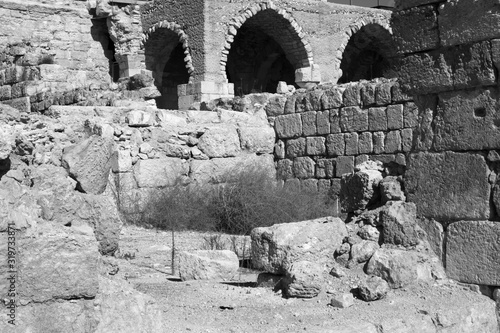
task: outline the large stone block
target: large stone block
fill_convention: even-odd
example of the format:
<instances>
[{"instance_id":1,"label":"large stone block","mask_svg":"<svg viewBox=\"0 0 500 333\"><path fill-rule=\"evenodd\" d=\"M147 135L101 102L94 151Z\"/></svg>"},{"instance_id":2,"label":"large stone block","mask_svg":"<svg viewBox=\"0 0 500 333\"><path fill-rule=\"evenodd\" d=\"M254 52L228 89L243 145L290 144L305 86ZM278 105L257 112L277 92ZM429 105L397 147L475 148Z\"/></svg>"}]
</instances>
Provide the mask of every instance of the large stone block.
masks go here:
<instances>
[{"instance_id":1,"label":"large stone block","mask_svg":"<svg viewBox=\"0 0 500 333\"><path fill-rule=\"evenodd\" d=\"M433 49L437 48L439 44L438 23L438 17L436 7L434 5L415 8L407 10L395 12L391 17L391 24L393 28L394 39L398 46L398 50L402 53L411 53Z\"/></svg>"},{"instance_id":2,"label":"large stone block","mask_svg":"<svg viewBox=\"0 0 500 333\"><path fill-rule=\"evenodd\" d=\"M402 89L407 92L413 94L429 94L453 89L453 79L452 66L447 60L444 54L438 51L433 51L415 54L403 58L400 73L400 80Z\"/></svg>"},{"instance_id":3,"label":"large stone block","mask_svg":"<svg viewBox=\"0 0 500 333\"><path fill-rule=\"evenodd\" d=\"M500 11L497 0L452 0L442 4L439 11L439 30L442 45L446 46L462 44L490 39L496 38L500 37Z\"/></svg>"},{"instance_id":4,"label":"large stone block","mask_svg":"<svg viewBox=\"0 0 500 333\"><path fill-rule=\"evenodd\" d=\"M326 139L323 137L310 137L306 138L306 151L307 155L313 156L318 155L325 155L326 153L326 144L325 146Z\"/></svg>"},{"instance_id":5,"label":"large stone block","mask_svg":"<svg viewBox=\"0 0 500 333\"><path fill-rule=\"evenodd\" d=\"M315 169L315 164L314 160L309 157L298 157L294 159L293 163L293 167L294 175L298 178L304 179L308 178L312 178L314 177Z\"/></svg>"},{"instance_id":6,"label":"large stone block","mask_svg":"<svg viewBox=\"0 0 500 333\"><path fill-rule=\"evenodd\" d=\"M415 204L400 201L388 202L380 214L380 222L383 227L383 235L384 243L398 245L406 247L417 246L421 239L425 239L425 234L417 223L416 208Z\"/></svg>"},{"instance_id":7,"label":"large stone block","mask_svg":"<svg viewBox=\"0 0 500 333\"><path fill-rule=\"evenodd\" d=\"M87 193L95 194L99 194L103 193L107 186L109 173L111 169L111 159L114 147L114 142L112 139L100 137L94 135L76 145L68 147L64 150L63 161L63 165L68 171L71 177L77 180L79 188Z\"/></svg>"},{"instance_id":8,"label":"large stone block","mask_svg":"<svg viewBox=\"0 0 500 333\"><path fill-rule=\"evenodd\" d=\"M46 222L44 226L37 228L37 237L19 237L18 242L18 279L19 301L25 304L29 302L42 302L54 299L61 299L88 298L95 297L98 291L98 266L99 254L95 237L65 231L62 226L49 226Z\"/></svg>"},{"instance_id":9,"label":"large stone block","mask_svg":"<svg viewBox=\"0 0 500 333\"><path fill-rule=\"evenodd\" d=\"M308 298L316 297L321 291L324 280L322 275L323 271L323 267L317 263L309 261L298 261L293 263L288 269L284 281L284 292L287 297Z\"/></svg>"},{"instance_id":10,"label":"large stone block","mask_svg":"<svg viewBox=\"0 0 500 333\"><path fill-rule=\"evenodd\" d=\"M379 197L380 199L380 192L378 186L380 182L383 178L381 172L377 170L365 170L350 174L342 175L341 182L340 201L341 203L342 211L347 213L360 211L365 209L370 204L374 204Z\"/></svg>"},{"instance_id":11,"label":"large stone block","mask_svg":"<svg viewBox=\"0 0 500 333\"><path fill-rule=\"evenodd\" d=\"M252 245L252 259L253 267L257 269L272 273L281 274L286 273L292 264L298 261L309 261L324 265L331 265L335 249L341 245L343 238L347 236L347 230L344 223L341 219L332 217L327 217L308 221L280 224L269 227L262 227L253 229L251 233Z\"/></svg>"},{"instance_id":12,"label":"large stone block","mask_svg":"<svg viewBox=\"0 0 500 333\"><path fill-rule=\"evenodd\" d=\"M410 154L405 179L405 186L408 200L416 204L418 215L433 218L439 221L455 221L464 219L477 220L488 219L490 215L490 186L488 182L489 169L486 164L484 157L478 154L460 153L446 152L448 153L426 153Z\"/></svg>"},{"instance_id":13,"label":"large stone block","mask_svg":"<svg viewBox=\"0 0 500 333\"><path fill-rule=\"evenodd\" d=\"M368 114L369 130L372 131L386 131L388 127L388 122L387 118L386 109L385 107L381 107L377 108L371 108L368 110Z\"/></svg>"},{"instance_id":14,"label":"large stone block","mask_svg":"<svg viewBox=\"0 0 500 333\"><path fill-rule=\"evenodd\" d=\"M164 321L162 318L162 312L157 303L151 296L141 293L134 289L130 284L125 281L107 279L101 276L99 279L99 292L95 300L91 301L99 304L97 308L99 319L95 333L118 332L128 333L137 332L158 332L165 331Z\"/></svg>"},{"instance_id":15,"label":"large stone block","mask_svg":"<svg viewBox=\"0 0 500 333\"><path fill-rule=\"evenodd\" d=\"M368 130L368 111L362 109L358 107L345 107L341 109L340 126L343 132L359 132Z\"/></svg>"},{"instance_id":16,"label":"large stone block","mask_svg":"<svg viewBox=\"0 0 500 333\"><path fill-rule=\"evenodd\" d=\"M463 282L475 284L500 286L500 223L488 221L461 221L451 224L448 228L447 232L446 253L446 270L449 277Z\"/></svg>"},{"instance_id":17,"label":"large stone block","mask_svg":"<svg viewBox=\"0 0 500 333\"><path fill-rule=\"evenodd\" d=\"M303 135L306 136L316 135L317 133L317 129L316 120L317 116L315 111L309 111L311 112L306 112L301 115L302 117L302 125Z\"/></svg>"},{"instance_id":18,"label":"large stone block","mask_svg":"<svg viewBox=\"0 0 500 333\"><path fill-rule=\"evenodd\" d=\"M331 127L330 120L330 111L328 110L320 112L322 111L317 112L316 124L317 130L317 134L320 135L329 134L330 132Z\"/></svg>"},{"instance_id":19,"label":"large stone block","mask_svg":"<svg viewBox=\"0 0 500 333\"><path fill-rule=\"evenodd\" d=\"M299 138L295 139L291 139L286 141L286 157L288 158L292 158L306 155L306 138Z\"/></svg>"},{"instance_id":20,"label":"large stone block","mask_svg":"<svg viewBox=\"0 0 500 333\"><path fill-rule=\"evenodd\" d=\"M327 147L327 151L329 156L341 156L345 154L345 143L344 134L331 134L327 136L326 147Z\"/></svg>"},{"instance_id":21,"label":"large stone block","mask_svg":"<svg viewBox=\"0 0 500 333\"><path fill-rule=\"evenodd\" d=\"M276 169L274 163L273 155L269 154L259 155L247 154L249 155L231 158L216 158L208 160L192 160L190 166L190 176L193 182L198 183L211 183L216 184L234 181L238 179L239 175L244 171L254 172L257 170L266 174L272 179L276 177Z\"/></svg>"},{"instance_id":22,"label":"large stone block","mask_svg":"<svg viewBox=\"0 0 500 333\"><path fill-rule=\"evenodd\" d=\"M343 89L339 87L334 86L324 91L323 95L321 97L321 101L322 109L324 110L328 110L341 107L342 106L343 98Z\"/></svg>"},{"instance_id":23,"label":"large stone block","mask_svg":"<svg viewBox=\"0 0 500 333\"><path fill-rule=\"evenodd\" d=\"M177 184L180 178L187 176L189 169L187 162L181 159L168 157L166 158L157 159L139 160L134 167L134 173L138 186L142 188L149 187L158 187L173 186Z\"/></svg>"},{"instance_id":24,"label":"large stone block","mask_svg":"<svg viewBox=\"0 0 500 333\"><path fill-rule=\"evenodd\" d=\"M496 80L495 71L491 54L491 45L489 41L479 43L463 45L410 55L403 59L400 74L400 80L404 89L413 94L430 94L457 89L472 88L487 85L496 85Z\"/></svg>"},{"instance_id":25,"label":"large stone block","mask_svg":"<svg viewBox=\"0 0 500 333\"><path fill-rule=\"evenodd\" d=\"M235 252L228 250L199 250L190 252L185 251L179 252L179 273L180 277L183 281L190 280L231 280L236 277L239 266L239 259Z\"/></svg>"},{"instance_id":26,"label":"large stone block","mask_svg":"<svg viewBox=\"0 0 500 333\"><path fill-rule=\"evenodd\" d=\"M435 141L434 146L437 151L445 150L481 150L498 148L500 144L500 133L496 127L499 125L500 95L497 89L492 88L488 89L461 91L440 94L439 99L439 106L437 110L438 120L434 129L435 135Z\"/></svg>"},{"instance_id":27,"label":"large stone block","mask_svg":"<svg viewBox=\"0 0 500 333\"><path fill-rule=\"evenodd\" d=\"M291 138L297 137L302 135L302 122L300 114L287 114L280 116L276 117L275 122L275 128L278 138L282 139Z\"/></svg>"},{"instance_id":28,"label":"large stone block","mask_svg":"<svg viewBox=\"0 0 500 333\"><path fill-rule=\"evenodd\" d=\"M444 270L438 258L432 253L427 254L420 252L381 248L375 252L369 261L366 270L367 274L378 276L386 280L391 288L395 289L404 287L410 285L418 280L424 280L431 281L435 279L442 279L446 277Z\"/></svg>"},{"instance_id":29,"label":"large stone block","mask_svg":"<svg viewBox=\"0 0 500 333\"><path fill-rule=\"evenodd\" d=\"M270 116L276 116L283 115L284 113L285 104L287 99L286 96L278 95L274 95L276 96L271 97L266 105L265 110L267 115Z\"/></svg>"},{"instance_id":30,"label":"large stone block","mask_svg":"<svg viewBox=\"0 0 500 333\"><path fill-rule=\"evenodd\" d=\"M210 128L199 138L198 147L204 154L211 158L228 157L236 156L237 153L241 151L240 140L237 130L233 127L213 127L215 128Z\"/></svg>"},{"instance_id":31,"label":"large stone block","mask_svg":"<svg viewBox=\"0 0 500 333\"><path fill-rule=\"evenodd\" d=\"M464 89L488 85L496 85L496 80L495 67L493 63L491 43L488 41L478 43L462 45L453 49L453 61L454 73L453 77L455 89Z\"/></svg>"},{"instance_id":32,"label":"large stone block","mask_svg":"<svg viewBox=\"0 0 500 333\"><path fill-rule=\"evenodd\" d=\"M262 127L241 127L237 129L239 136L241 144L241 148L250 152L259 154L266 153L273 153L274 147L276 137L274 129L270 127L260 126Z\"/></svg>"}]
</instances>

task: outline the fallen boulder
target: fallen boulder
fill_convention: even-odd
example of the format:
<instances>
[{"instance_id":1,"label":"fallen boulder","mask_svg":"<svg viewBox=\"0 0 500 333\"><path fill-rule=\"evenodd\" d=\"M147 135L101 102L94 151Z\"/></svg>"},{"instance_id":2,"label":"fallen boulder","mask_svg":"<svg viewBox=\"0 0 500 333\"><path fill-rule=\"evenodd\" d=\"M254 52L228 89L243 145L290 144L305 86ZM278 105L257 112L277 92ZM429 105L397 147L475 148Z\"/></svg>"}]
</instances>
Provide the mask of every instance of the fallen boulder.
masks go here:
<instances>
[{"instance_id":1,"label":"fallen boulder","mask_svg":"<svg viewBox=\"0 0 500 333\"><path fill-rule=\"evenodd\" d=\"M178 264L178 270L180 277L183 281L190 280L231 280L237 273L239 266L239 261L237 256L233 251L225 250L200 250L191 252L183 251L179 253Z\"/></svg>"},{"instance_id":2,"label":"fallen boulder","mask_svg":"<svg viewBox=\"0 0 500 333\"><path fill-rule=\"evenodd\" d=\"M349 293L344 293L346 294L337 295L331 299L330 304L332 307L341 308L347 308L353 305L354 305L354 299L353 295Z\"/></svg>"},{"instance_id":3,"label":"fallen boulder","mask_svg":"<svg viewBox=\"0 0 500 333\"><path fill-rule=\"evenodd\" d=\"M150 333L157 332L164 332L165 330L162 319L163 314L156 303L154 299L147 295L140 293L127 283L123 281L109 279L101 277L99 279L99 292L94 302L99 305L97 307L97 314L99 321L95 333L121 332L126 333L146 332Z\"/></svg>"},{"instance_id":4,"label":"fallen boulder","mask_svg":"<svg viewBox=\"0 0 500 333\"><path fill-rule=\"evenodd\" d=\"M297 261L290 266L283 281L284 293L286 297L308 298L312 298L317 296L321 292L324 280L323 279L323 274L324 268L320 265L314 262L306 261Z\"/></svg>"},{"instance_id":5,"label":"fallen boulder","mask_svg":"<svg viewBox=\"0 0 500 333\"><path fill-rule=\"evenodd\" d=\"M105 190L108 182L108 178L111 167L111 159L113 151L114 143L112 139L100 137L94 135L75 145L64 149L63 158L63 165L68 171L71 177L77 180L79 189L86 193L95 194L102 194Z\"/></svg>"},{"instance_id":6,"label":"fallen boulder","mask_svg":"<svg viewBox=\"0 0 500 333\"><path fill-rule=\"evenodd\" d=\"M99 250L102 255L111 255L118 250L120 232L123 225L119 216L116 204L112 198L107 196L86 194L75 191L75 181L68 177L67 173L63 168L47 165L43 165L33 170L32 179L34 194L42 210L41 217L46 220L55 222L78 231L93 234L99 243Z\"/></svg>"},{"instance_id":7,"label":"fallen boulder","mask_svg":"<svg viewBox=\"0 0 500 333\"><path fill-rule=\"evenodd\" d=\"M386 296L390 289L388 283L383 279L377 276L371 276L362 283L358 288L360 297L367 302L382 299Z\"/></svg>"},{"instance_id":8,"label":"fallen boulder","mask_svg":"<svg viewBox=\"0 0 500 333\"><path fill-rule=\"evenodd\" d=\"M352 174L344 174L341 179L340 200L342 211L346 213L359 213L371 204L375 203L380 198L379 183L383 178L382 173L378 170L363 169L362 171L358 171Z\"/></svg>"},{"instance_id":9,"label":"fallen boulder","mask_svg":"<svg viewBox=\"0 0 500 333\"><path fill-rule=\"evenodd\" d=\"M446 275L442 266L438 258L432 253L422 253L414 251L409 251L394 249L381 248L375 252L369 261L367 267L367 274L375 275L380 277L387 281L390 287L395 289L404 287L418 280L425 280L429 281L439 279L444 279Z\"/></svg>"},{"instance_id":10,"label":"fallen boulder","mask_svg":"<svg viewBox=\"0 0 500 333\"><path fill-rule=\"evenodd\" d=\"M420 241L426 237L425 233L418 224L416 213L417 209L414 203L410 203L398 201L396 202L388 202L385 206L380 215L380 219L383 229L383 239L384 243L399 245L406 247L416 246Z\"/></svg>"},{"instance_id":11,"label":"fallen boulder","mask_svg":"<svg viewBox=\"0 0 500 333\"><path fill-rule=\"evenodd\" d=\"M406 199L403 191L402 190L401 182L398 179L398 177L392 176L387 176L380 182L379 186L380 186L381 199L382 205L389 201L405 201Z\"/></svg>"},{"instance_id":12,"label":"fallen boulder","mask_svg":"<svg viewBox=\"0 0 500 333\"><path fill-rule=\"evenodd\" d=\"M279 224L274 225L270 227L262 227L253 229L251 233L252 245L252 264L255 269L277 274L284 274L293 263L306 260L320 264L329 265L334 261L334 251L341 246L343 240L348 234L345 224L341 219L332 217L326 217L318 219L300 222Z\"/></svg>"}]
</instances>

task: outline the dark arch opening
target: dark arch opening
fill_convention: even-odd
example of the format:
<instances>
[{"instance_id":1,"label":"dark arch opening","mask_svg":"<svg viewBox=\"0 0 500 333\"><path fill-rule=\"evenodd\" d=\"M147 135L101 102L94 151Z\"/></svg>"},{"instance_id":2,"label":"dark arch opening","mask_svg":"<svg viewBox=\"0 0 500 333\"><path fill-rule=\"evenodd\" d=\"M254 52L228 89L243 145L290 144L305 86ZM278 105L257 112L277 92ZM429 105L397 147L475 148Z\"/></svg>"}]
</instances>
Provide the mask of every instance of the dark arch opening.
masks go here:
<instances>
[{"instance_id":1,"label":"dark arch opening","mask_svg":"<svg viewBox=\"0 0 500 333\"><path fill-rule=\"evenodd\" d=\"M113 82L117 82L120 77L120 71L119 64L115 57L116 50L115 49L115 45L109 33L107 24L106 19L92 19L91 35L94 41L99 41L103 49L104 55L108 61L108 73L110 77Z\"/></svg>"},{"instance_id":2,"label":"dark arch opening","mask_svg":"<svg viewBox=\"0 0 500 333\"><path fill-rule=\"evenodd\" d=\"M279 81L284 81L289 85L295 85L295 69L308 66L308 56L303 44L290 22L273 10L267 9L258 13L247 20L238 30L227 58L226 67L226 74L230 83L235 85L235 94L240 95L256 92L266 92L275 93Z\"/></svg>"},{"instance_id":3,"label":"dark arch opening","mask_svg":"<svg viewBox=\"0 0 500 333\"><path fill-rule=\"evenodd\" d=\"M145 44L146 68L152 71L156 86L162 95L156 99L157 108L168 109L178 109L178 94L177 89L178 85L189 83L190 75L186 67L184 50L183 45L179 40L178 35L171 30L162 28L156 31L148 40Z\"/></svg>"},{"instance_id":4,"label":"dark arch opening","mask_svg":"<svg viewBox=\"0 0 500 333\"><path fill-rule=\"evenodd\" d=\"M342 83L353 82L363 80L371 80L377 78L390 78L395 77L393 57L395 48L393 42L391 34L384 28L377 24L368 24L352 35L344 51L340 67L343 74L337 83Z\"/></svg>"}]
</instances>

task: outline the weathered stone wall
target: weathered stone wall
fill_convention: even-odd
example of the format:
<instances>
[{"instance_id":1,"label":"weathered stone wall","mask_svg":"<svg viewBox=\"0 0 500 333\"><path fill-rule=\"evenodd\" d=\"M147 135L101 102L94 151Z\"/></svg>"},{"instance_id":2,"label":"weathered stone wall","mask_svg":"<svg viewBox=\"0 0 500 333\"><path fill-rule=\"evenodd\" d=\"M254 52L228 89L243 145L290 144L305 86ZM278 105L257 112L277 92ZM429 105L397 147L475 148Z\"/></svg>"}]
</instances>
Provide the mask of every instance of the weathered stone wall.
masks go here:
<instances>
[{"instance_id":1,"label":"weathered stone wall","mask_svg":"<svg viewBox=\"0 0 500 333\"><path fill-rule=\"evenodd\" d=\"M222 110L218 112L180 111L159 110L153 107L141 111L128 107L62 107L52 106L50 112L63 122L73 118L72 114L77 113L81 115L78 121L80 130L88 135L93 134L112 139L116 142L116 149L111 160L112 180L118 199L119 210L128 218L133 218L144 212L151 195L166 187L200 185L207 187L233 181L240 171L248 167L256 167L274 177L275 173L273 151L275 140L274 129L269 125L262 108L260 114L252 115L247 113Z\"/></svg>"},{"instance_id":2,"label":"weathered stone wall","mask_svg":"<svg viewBox=\"0 0 500 333\"><path fill-rule=\"evenodd\" d=\"M413 131L417 125L418 109L411 99L402 93L397 81L377 80L340 85L326 85L304 92L300 90L291 96L277 95L268 102L266 109L268 116L273 120L277 136L275 151L278 178L284 181L286 185L316 190L332 189L334 194L339 192L341 175L353 172L354 166L369 159L402 166L406 166L406 156L411 151Z\"/></svg>"},{"instance_id":3,"label":"weathered stone wall","mask_svg":"<svg viewBox=\"0 0 500 333\"><path fill-rule=\"evenodd\" d=\"M392 18L393 31L400 53L404 55L401 66L400 79L403 90L414 96L419 109L419 126L414 132L413 146L407 162L406 189L408 200L416 203L419 215L428 219L424 224L427 230L436 229L433 220L443 224L445 231L437 239L444 251L446 269L450 277L463 282L487 285L500 285L498 240L500 236L499 209L498 193L499 186L497 182L500 158L497 151L500 147L498 107L500 100L498 93L498 49L500 34L500 16L497 2L487 0L453 0L449 1L431 0L397 1L397 9Z\"/></svg>"},{"instance_id":4,"label":"weathered stone wall","mask_svg":"<svg viewBox=\"0 0 500 333\"><path fill-rule=\"evenodd\" d=\"M73 104L81 101L88 97L98 98L95 90L108 89L111 82L110 69L110 61L112 54L107 32L106 20L92 20L85 6L85 2L73 1L70 7L68 3L42 4L38 2L14 1L0 1L1 30L0 35L0 101L28 111L43 111L53 104Z\"/></svg>"}]
</instances>

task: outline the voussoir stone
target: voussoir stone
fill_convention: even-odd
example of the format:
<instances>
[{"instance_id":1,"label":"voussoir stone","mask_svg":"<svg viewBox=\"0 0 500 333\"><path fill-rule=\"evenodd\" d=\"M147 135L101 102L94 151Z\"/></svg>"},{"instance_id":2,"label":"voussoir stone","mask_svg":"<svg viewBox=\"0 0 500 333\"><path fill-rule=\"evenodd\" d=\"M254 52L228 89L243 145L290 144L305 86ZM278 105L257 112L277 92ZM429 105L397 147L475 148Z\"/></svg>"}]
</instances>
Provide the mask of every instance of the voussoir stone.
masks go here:
<instances>
[{"instance_id":1,"label":"voussoir stone","mask_svg":"<svg viewBox=\"0 0 500 333\"><path fill-rule=\"evenodd\" d=\"M78 181L78 185L84 192L92 194L100 194L105 191L108 181L109 173L111 169L111 159L114 147L114 142L112 139L100 137L94 135L75 145L65 149L63 156L63 165L68 171L71 177Z\"/></svg>"},{"instance_id":2,"label":"voussoir stone","mask_svg":"<svg viewBox=\"0 0 500 333\"><path fill-rule=\"evenodd\" d=\"M239 265L238 257L235 252L228 250L199 250L190 252L185 251L179 252L179 267L178 269L180 277L183 281L190 280L230 280L236 276Z\"/></svg>"},{"instance_id":3,"label":"voussoir stone","mask_svg":"<svg viewBox=\"0 0 500 333\"><path fill-rule=\"evenodd\" d=\"M290 265L297 261L310 261L327 265L331 265L334 259L333 255L336 249L341 246L343 240L348 234L344 223L341 219L332 217L326 217L313 220L291 223L277 224L270 227L262 227L253 229L251 233L252 245L252 263L254 268L264 271L277 274L284 274Z\"/></svg>"},{"instance_id":4,"label":"voussoir stone","mask_svg":"<svg viewBox=\"0 0 500 333\"><path fill-rule=\"evenodd\" d=\"M484 285L493 285L500 286L500 275L499 271L500 259L500 223L488 221L461 221L451 224L448 228L447 232L446 253L446 271L449 277L463 282Z\"/></svg>"}]
</instances>

